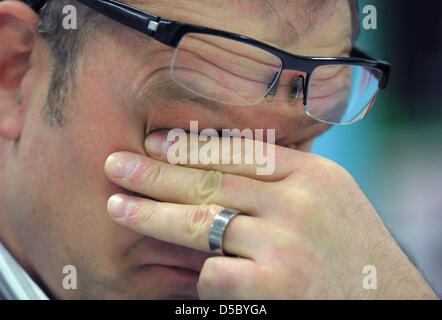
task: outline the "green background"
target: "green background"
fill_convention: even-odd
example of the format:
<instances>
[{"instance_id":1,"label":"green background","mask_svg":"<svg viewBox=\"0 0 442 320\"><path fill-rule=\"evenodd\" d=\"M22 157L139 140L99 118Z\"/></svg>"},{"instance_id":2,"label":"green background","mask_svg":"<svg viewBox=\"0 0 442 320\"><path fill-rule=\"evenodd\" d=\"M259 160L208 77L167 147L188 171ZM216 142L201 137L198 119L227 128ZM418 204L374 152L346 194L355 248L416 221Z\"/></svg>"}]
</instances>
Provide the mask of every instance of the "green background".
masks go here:
<instances>
[{"instance_id":1,"label":"green background","mask_svg":"<svg viewBox=\"0 0 442 320\"><path fill-rule=\"evenodd\" d=\"M361 9L366 5L374 5L377 10L377 30L364 30L361 23L361 32L357 45L372 56L392 63L392 72L388 89L381 92L377 101L368 117L359 123L348 126L336 126L315 141L313 152L333 160L345 167L355 178L392 233L432 285L438 294L442 295L442 77L442 1L423 1L421 5L414 1L380 0L378 1L360 1L361 22L364 17Z\"/></svg>"}]
</instances>

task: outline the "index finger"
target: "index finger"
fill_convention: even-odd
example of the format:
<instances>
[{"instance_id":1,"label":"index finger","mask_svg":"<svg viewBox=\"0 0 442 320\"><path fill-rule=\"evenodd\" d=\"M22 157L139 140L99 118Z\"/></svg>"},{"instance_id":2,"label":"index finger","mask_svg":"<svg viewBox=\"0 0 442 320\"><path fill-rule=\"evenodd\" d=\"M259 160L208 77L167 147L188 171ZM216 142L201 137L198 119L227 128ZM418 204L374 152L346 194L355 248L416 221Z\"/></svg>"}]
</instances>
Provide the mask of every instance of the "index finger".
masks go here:
<instances>
[{"instance_id":1,"label":"index finger","mask_svg":"<svg viewBox=\"0 0 442 320\"><path fill-rule=\"evenodd\" d=\"M219 171L225 173L247 177L263 181L281 181L293 172L296 164L304 160L307 155L303 152L256 140L233 137L202 136L194 133L187 133L171 130L173 131L157 131L150 134L145 141L145 148L149 156L155 159L194 168Z\"/></svg>"},{"instance_id":2,"label":"index finger","mask_svg":"<svg viewBox=\"0 0 442 320\"><path fill-rule=\"evenodd\" d=\"M261 192L264 182L244 177L228 174L224 174L218 171L210 170L204 170L173 165L147 157L127 152L117 152L109 156L105 164L105 172L110 179L119 185L127 189L160 201L171 202L183 204L217 204L248 212L250 214L256 214L264 208L264 203Z\"/></svg>"}]
</instances>

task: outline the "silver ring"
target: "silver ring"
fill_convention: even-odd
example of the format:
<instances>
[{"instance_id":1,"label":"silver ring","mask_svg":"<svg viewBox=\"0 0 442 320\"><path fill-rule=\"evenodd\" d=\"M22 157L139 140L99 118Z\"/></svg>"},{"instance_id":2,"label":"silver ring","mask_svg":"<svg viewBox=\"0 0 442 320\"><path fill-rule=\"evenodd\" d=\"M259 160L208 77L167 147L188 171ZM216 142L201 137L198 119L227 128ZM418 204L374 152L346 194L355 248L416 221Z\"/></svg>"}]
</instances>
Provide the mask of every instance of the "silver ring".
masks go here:
<instances>
[{"instance_id":1,"label":"silver ring","mask_svg":"<svg viewBox=\"0 0 442 320\"><path fill-rule=\"evenodd\" d=\"M224 234L228 224L234 217L240 213L240 211L233 209L224 209L216 215L210 229L209 238L209 247L211 251L219 255L226 255L223 249L223 240Z\"/></svg>"}]
</instances>

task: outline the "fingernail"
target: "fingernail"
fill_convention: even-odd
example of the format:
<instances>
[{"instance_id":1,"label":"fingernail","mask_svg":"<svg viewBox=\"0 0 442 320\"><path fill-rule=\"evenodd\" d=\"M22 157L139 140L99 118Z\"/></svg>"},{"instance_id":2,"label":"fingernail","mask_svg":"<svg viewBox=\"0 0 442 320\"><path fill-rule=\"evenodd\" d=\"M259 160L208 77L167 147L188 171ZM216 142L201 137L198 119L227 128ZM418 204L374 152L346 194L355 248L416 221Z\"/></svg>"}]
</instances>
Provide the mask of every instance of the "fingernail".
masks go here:
<instances>
[{"instance_id":1,"label":"fingernail","mask_svg":"<svg viewBox=\"0 0 442 320\"><path fill-rule=\"evenodd\" d=\"M174 142L175 141L168 141L167 138L167 133L165 132L154 132L147 137L145 143L145 147L148 154L157 157L166 156L169 148Z\"/></svg>"},{"instance_id":2,"label":"fingernail","mask_svg":"<svg viewBox=\"0 0 442 320\"><path fill-rule=\"evenodd\" d=\"M132 176L136 169L139 162L139 159L130 155L122 153L114 154L108 157L106 163L106 167L110 174L118 178L128 178Z\"/></svg>"},{"instance_id":3,"label":"fingernail","mask_svg":"<svg viewBox=\"0 0 442 320\"><path fill-rule=\"evenodd\" d=\"M108 211L114 218L119 219L123 219L128 218L135 204L133 200L126 199L119 195L113 195L113 196L109 198L107 206Z\"/></svg>"}]
</instances>

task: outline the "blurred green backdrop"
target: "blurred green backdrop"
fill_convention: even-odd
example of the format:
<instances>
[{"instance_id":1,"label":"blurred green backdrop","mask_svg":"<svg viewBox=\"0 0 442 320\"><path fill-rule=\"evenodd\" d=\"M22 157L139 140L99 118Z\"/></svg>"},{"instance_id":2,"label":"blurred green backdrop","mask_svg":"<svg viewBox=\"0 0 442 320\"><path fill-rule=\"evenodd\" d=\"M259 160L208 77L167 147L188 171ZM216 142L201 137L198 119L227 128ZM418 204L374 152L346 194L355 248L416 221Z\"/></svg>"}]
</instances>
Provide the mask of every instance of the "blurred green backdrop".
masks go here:
<instances>
[{"instance_id":1,"label":"blurred green backdrop","mask_svg":"<svg viewBox=\"0 0 442 320\"><path fill-rule=\"evenodd\" d=\"M391 62L393 67L388 89L382 92L369 116L361 122L350 126L336 126L315 141L313 152L333 160L345 167L355 178L397 240L408 253L439 295L442 296L442 1L360 0L361 22L364 16L361 9L366 5L374 5L377 10L377 30L364 30L361 23L361 32L357 45L374 57Z\"/></svg>"}]
</instances>

